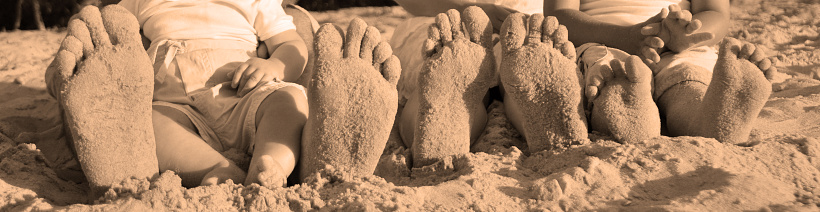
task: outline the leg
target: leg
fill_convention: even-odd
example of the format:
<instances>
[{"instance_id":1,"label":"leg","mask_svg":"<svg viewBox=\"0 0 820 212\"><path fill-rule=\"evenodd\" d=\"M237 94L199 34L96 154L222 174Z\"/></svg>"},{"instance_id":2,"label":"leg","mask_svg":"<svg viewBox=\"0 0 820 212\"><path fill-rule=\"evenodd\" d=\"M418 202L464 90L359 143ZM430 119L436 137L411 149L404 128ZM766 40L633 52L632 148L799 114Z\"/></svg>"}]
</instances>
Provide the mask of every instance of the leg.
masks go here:
<instances>
[{"instance_id":1,"label":"leg","mask_svg":"<svg viewBox=\"0 0 820 212\"><path fill-rule=\"evenodd\" d=\"M423 69L419 76L419 85L417 92L418 105L417 118L413 132L413 143L411 147L413 154L413 167L420 167L434 163L444 157L456 154L469 152L470 144L474 134L479 134L486 124L486 109L482 101L489 89L497 83L494 60L491 50L492 42L491 37L492 27L486 14L479 7L470 7L464 10L464 19L461 19L459 12L454 9L436 16L436 24L430 27L429 36L422 49L426 59ZM473 133L471 129L480 129L478 133Z\"/></svg>"},{"instance_id":2,"label":"leg","mask_svg":"<svg viewBox=\"0 0 820 212\"><path fill-rule=\"evenodd\" d=\"M308 114L308 106L306 98L299 89L292 87L286 87L273 92L262 102L256 115L256 123L257 129L255 134L253 155L248 172L248 176L245 181L245 185L256 183L268 187L280 187L284 186L287 178L295 168L300 149L302 134Z\"/></svg>"},{"instance_id":3,"label":"leg","mask_svg":"<svg viewBox=\"0 0 820 212\"><path fill-rule=\"evenodd\" d=\"M188 117L180 112L170 108L164 107L156 107L153 111L152 118L155 131L156 148L156 153L159 164L159 170L164 171L169 170L173 171L181 177L183 185L187 187L194 187L200 185L211 185L224 182L229 179L237 183L241 182L245 177L244 171L227 159L201 139L198 134L194 131L195 127Z\"/></svg>"},{"instance_id":4,"label":"leg","mask_svg":"<svg viewBox=\"0 0 820 212\"><path fill-rule=\"evenodd\" d=\"M45 73L49 93L57 99L63 111L64 121L73 141L79 161L92 187L92 195L101 195L109 186L131 177L149 178L157 174L157 162L154 138L151 122L151 102L153 87L153 76L151 64L145 51L142 47L137 20L125 8L115 5L103 8L101 12L97 7L87 6L70 21L67 34L56 57Z\"/></svg>"},{"instance_id":5,"label":"leg","mask_svg":"<svg viewBox=\"0 0 820 212\"><path fill-rule=\"evenodd\" d=\"M316 34L316 46L317 54L315 70L308 92L309 117L303 131L302 142L302 155L300 165L300 178L303 179L328 165L360 175L372 174L385 146L394 121L398 104L396 85L400 72L399 60L393 55L389 44L382 41L378 29L369 26L361 19L354 19L350 24L345 40L337 28L331 24L324 24Z\"/></svg>"},{"instance_id":6,"label":"leg","mask_svg":"<svg viewBox=\"0 0 820 212\"><path fill-rule=\"evenodd\" d=\"M586 143L588 134L582 107L582 98L581 85L574 61L575 57L575 52L573 44L567 40L567 32L564 26L558 24L557 19L550 17L546 19L540 14L531 15L527 20L524 14L517 13L509 16L502 26L501 38L503 54L501 68L501 78L505 91L505 107L509 105L507 112L525 136L531 152L567 147L572 144Z\"/></svg>"},{"instance_id":7,"label":"leg","mask_svg":"<svg viewBox=\"0 0 820 212\"><path fill-rule=\"evenodd\" d=\"M652 71L636 56L631 56L625 60L625 64L617 60L613 60L608 69L604 68L599 71L608 72L602 80L602 88L593 103L590 125L592 129L613 135L617 140L624 143L641 141L647 139L660 136L661 127L660 118L657 106L652 98L651 89Z\"/></svg>"},{"instance_id":8,"label":"leg","mask_svg":"<svg viewBox=\"0 0 820 212\"><path fill-rule=\"evenodd\" d=\"M771 76L776 70L771 64L770 60L752 44L744 43L732 38L726 38L721 45L719 57L713 73L711 82L708 86L694 82L678 84L668 89L659 99L659 104L666 113L668 126L672 135L694 135L715 138L719 141L739 144L747 141L751 128L751 123L755 120L771 93L771 84L765 76Z\"/></svg>"}]
</instances>

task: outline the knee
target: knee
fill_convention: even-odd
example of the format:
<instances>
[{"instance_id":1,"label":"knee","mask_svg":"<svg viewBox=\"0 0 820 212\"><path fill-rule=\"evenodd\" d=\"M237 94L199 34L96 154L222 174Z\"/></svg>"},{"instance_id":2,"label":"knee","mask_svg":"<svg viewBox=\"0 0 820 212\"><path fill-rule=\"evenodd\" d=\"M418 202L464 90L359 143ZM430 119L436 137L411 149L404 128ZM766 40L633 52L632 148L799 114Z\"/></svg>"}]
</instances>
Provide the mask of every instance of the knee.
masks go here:
<instances>
[{"instance_id":1,"label":"knee","mask_svg":"<svg viewBox=\"0 0 820 212\"><path fill-rule=\"evenodd\" d=\"M306 122L308 111L308 106L307 99L302 91L298 88L289 86L279 89L272 93L260 104L257 115L257 120L268 114L287 120L293 121Z\"/></svg>"}]
</instances>

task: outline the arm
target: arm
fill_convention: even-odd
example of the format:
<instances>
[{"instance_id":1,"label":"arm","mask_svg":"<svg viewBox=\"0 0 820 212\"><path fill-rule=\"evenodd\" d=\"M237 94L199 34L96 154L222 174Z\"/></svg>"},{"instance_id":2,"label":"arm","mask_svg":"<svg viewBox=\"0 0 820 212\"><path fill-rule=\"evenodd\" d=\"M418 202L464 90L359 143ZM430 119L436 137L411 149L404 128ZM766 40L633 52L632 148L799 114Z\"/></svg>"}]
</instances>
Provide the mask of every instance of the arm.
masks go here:
<instances>
[{"instance_id":1,"label":"arm","mask_svg":"<svg viewBox=\"0 0 820 212\"><path fill-rule=\"evenodd\" d=\"M555 16L561 24L566 26L569 33L569 40L578 45L591 42L600 43L615 48L620 49L630 54L639 55L641 48L647 36L641 34L641 28L647 24L659 22L667 15L664 9L657 15L642 23L631 26L622 26L600 21L580 11L580 0L551 0L544 3L544 13L548 16Z\"/></svg>"},{"instance_id":2,"label":"arm","mask_svg":"<svg viewBox=\"0 0 820 212\"><path fill-rule=\"evenodd\" d=\"M257 58L252 58L241 65L233 72L228 75L232 78L231 86L238 89L237 95L243 96L255 88L258 83L277 79L290 82L295 81L302 73L307 61L307 48L301 38L295 30L288 30L263 41L267 49L271 56L267 59Z\"/></svg>"},{"instance_id":3,"label":"arm","mask_svg":"<svg viewBox=\"0 0 820 212\"><path fill-rule=\"evenodd\" d=\"M697 34L701 32L706 32L714 34L714 38L699 44L702 45L714 45L721 41L726 35L728 33L730 20L730 2L727 0L691 0L691 11L693 15L693 20L699 20L702 24L701 28L693 33Z\"/></svg>"}]
</instances>

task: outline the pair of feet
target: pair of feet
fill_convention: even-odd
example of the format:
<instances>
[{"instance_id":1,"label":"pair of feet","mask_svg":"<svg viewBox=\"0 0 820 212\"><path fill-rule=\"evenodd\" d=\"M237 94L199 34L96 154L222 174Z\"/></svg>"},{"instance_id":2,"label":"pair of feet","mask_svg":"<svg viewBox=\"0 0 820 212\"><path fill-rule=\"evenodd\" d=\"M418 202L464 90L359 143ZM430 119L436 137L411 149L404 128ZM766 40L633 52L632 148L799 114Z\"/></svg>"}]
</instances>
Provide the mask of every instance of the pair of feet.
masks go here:
<instances>
[{"instance_id":1,"label":"pair of feet","mask_svg":"<svg viewBox=\"0 0 820 212\"><path fill-rule=\"evenodd\" d=\"M500 80L503 85L508 116L517 116L523 124L519 128L525 136L531 152L565 147L587 141L587 125L582 103L585 83L576 66L574 45L568 40L566 28L558 23L556 19L538 14L527 16L523 14L511 14L501 27L501 40L502 58L499 73L495 73L490 24L485 14L479 8L471 7L460 13L454 10L439 14L422 49L426 62L419 78L419 112L412 145L414 165L420 167L452 154L468 152L470 143L469 124L476 108L483 106L482 99L490 87ZM693 134L716 138L721 141L734 143L748 135L750 123L757 115L770 92L770 85L765 76L770 76L774 71L769 60L752 45L729 38L721 44L719 58L712 81L701 105L698 123L719 123L702 125L714 128ZM652 71L635 55L623 61L614 61L597 84L593 102L590 124L592 129L612 134L616 139L627 142L646 139L660 135L660 120L657 106L652 98ZM721 106L718 112L708 106ZM741 134L729 139L726 134Z\"/></svg>"},{"instance_id":2,"label":"pair of feet","mask_svg":"<svg viewBox=\"0 0 820 212\"><path fill-rule=\"evenodd\" d=\"M68 33L46 74L47 89L58 101L64 114L64 123L70 131L79 160L92 187L103 189L130 177L151 178L157 174L157 160L151 118L151 103L153 88L153 70L146 52L143 48L137 20L125 9L115 4L101 9L91 6L85 7L69 24ZM400 74L400 66L389 45L381 40L379 30L356 18L349 26L346 39L334 25L327 24L321 27L316 34L317 59L311 85L308 89L310 113L303 135L302 149L304 149L299 167L301 180L327 165L347 169L360 174L372 174L389 135L397 107L396 83ZM216 184L227 180L244 178L246 184L258 183L272 187L284 185L287 176L280 165L270 156L262 155L253 159L246 179L245 173L234 164L227 161L214 165L203 178L202 184Z\"/></svg>"}]
</instances>

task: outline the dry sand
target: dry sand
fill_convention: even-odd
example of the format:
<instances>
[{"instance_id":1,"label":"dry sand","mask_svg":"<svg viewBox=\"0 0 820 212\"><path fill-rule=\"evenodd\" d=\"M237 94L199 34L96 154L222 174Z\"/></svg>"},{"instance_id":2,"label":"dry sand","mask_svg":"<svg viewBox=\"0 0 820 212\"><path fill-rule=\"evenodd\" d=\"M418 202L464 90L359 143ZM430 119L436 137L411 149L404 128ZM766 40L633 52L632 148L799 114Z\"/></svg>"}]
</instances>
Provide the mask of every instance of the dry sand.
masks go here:
<instances>
[{"instance_id":1,"label":"dry sand","mask_svg":"<svg viewBox=\"0 0 820 212\"><path fill-rule=\"evenodd\" d=\"M61 123L56 102L46 93L43 75L65 34L59 31L35 32L0 32L0 167L0 210L77 209L139 210L148 209L216 210L277 209L308 210L312 209L503 210L547 209L554 210L620 210L659 209L696 211L757 210L761 209L817 211L820 203L820 141L820 40L818 32L820 2L797 0L779 1L735 0L730 36L754 43L776 57L779 73L774 75L773 92L751 129L751 144L745 147L720 143L713 139L694 137L662 137L624 145L594 132L589 135L593 143L560 151L529 154L521 134L515 131L504 116L503 109L496 103L490 107L490 119L486 131L472 147L471 152L450 158L450 171L432 175L409 171L404 160L408 152L401 144L396 133L392 134L374 176L355 176L331 169L325 170L300 185L270 190L262 187L227 184L186 189L180 186L180 178L167 172L154 181L127 181L98 201L85 199L89 186L59 179L47 164L59 159L61 140L48 131ZM392 26L407 15L397 9L358 8L315 14L320 22L336 21L344 28L350 20L346 15L359 15L389 38Z\"/></svg>"}]
</instances>

